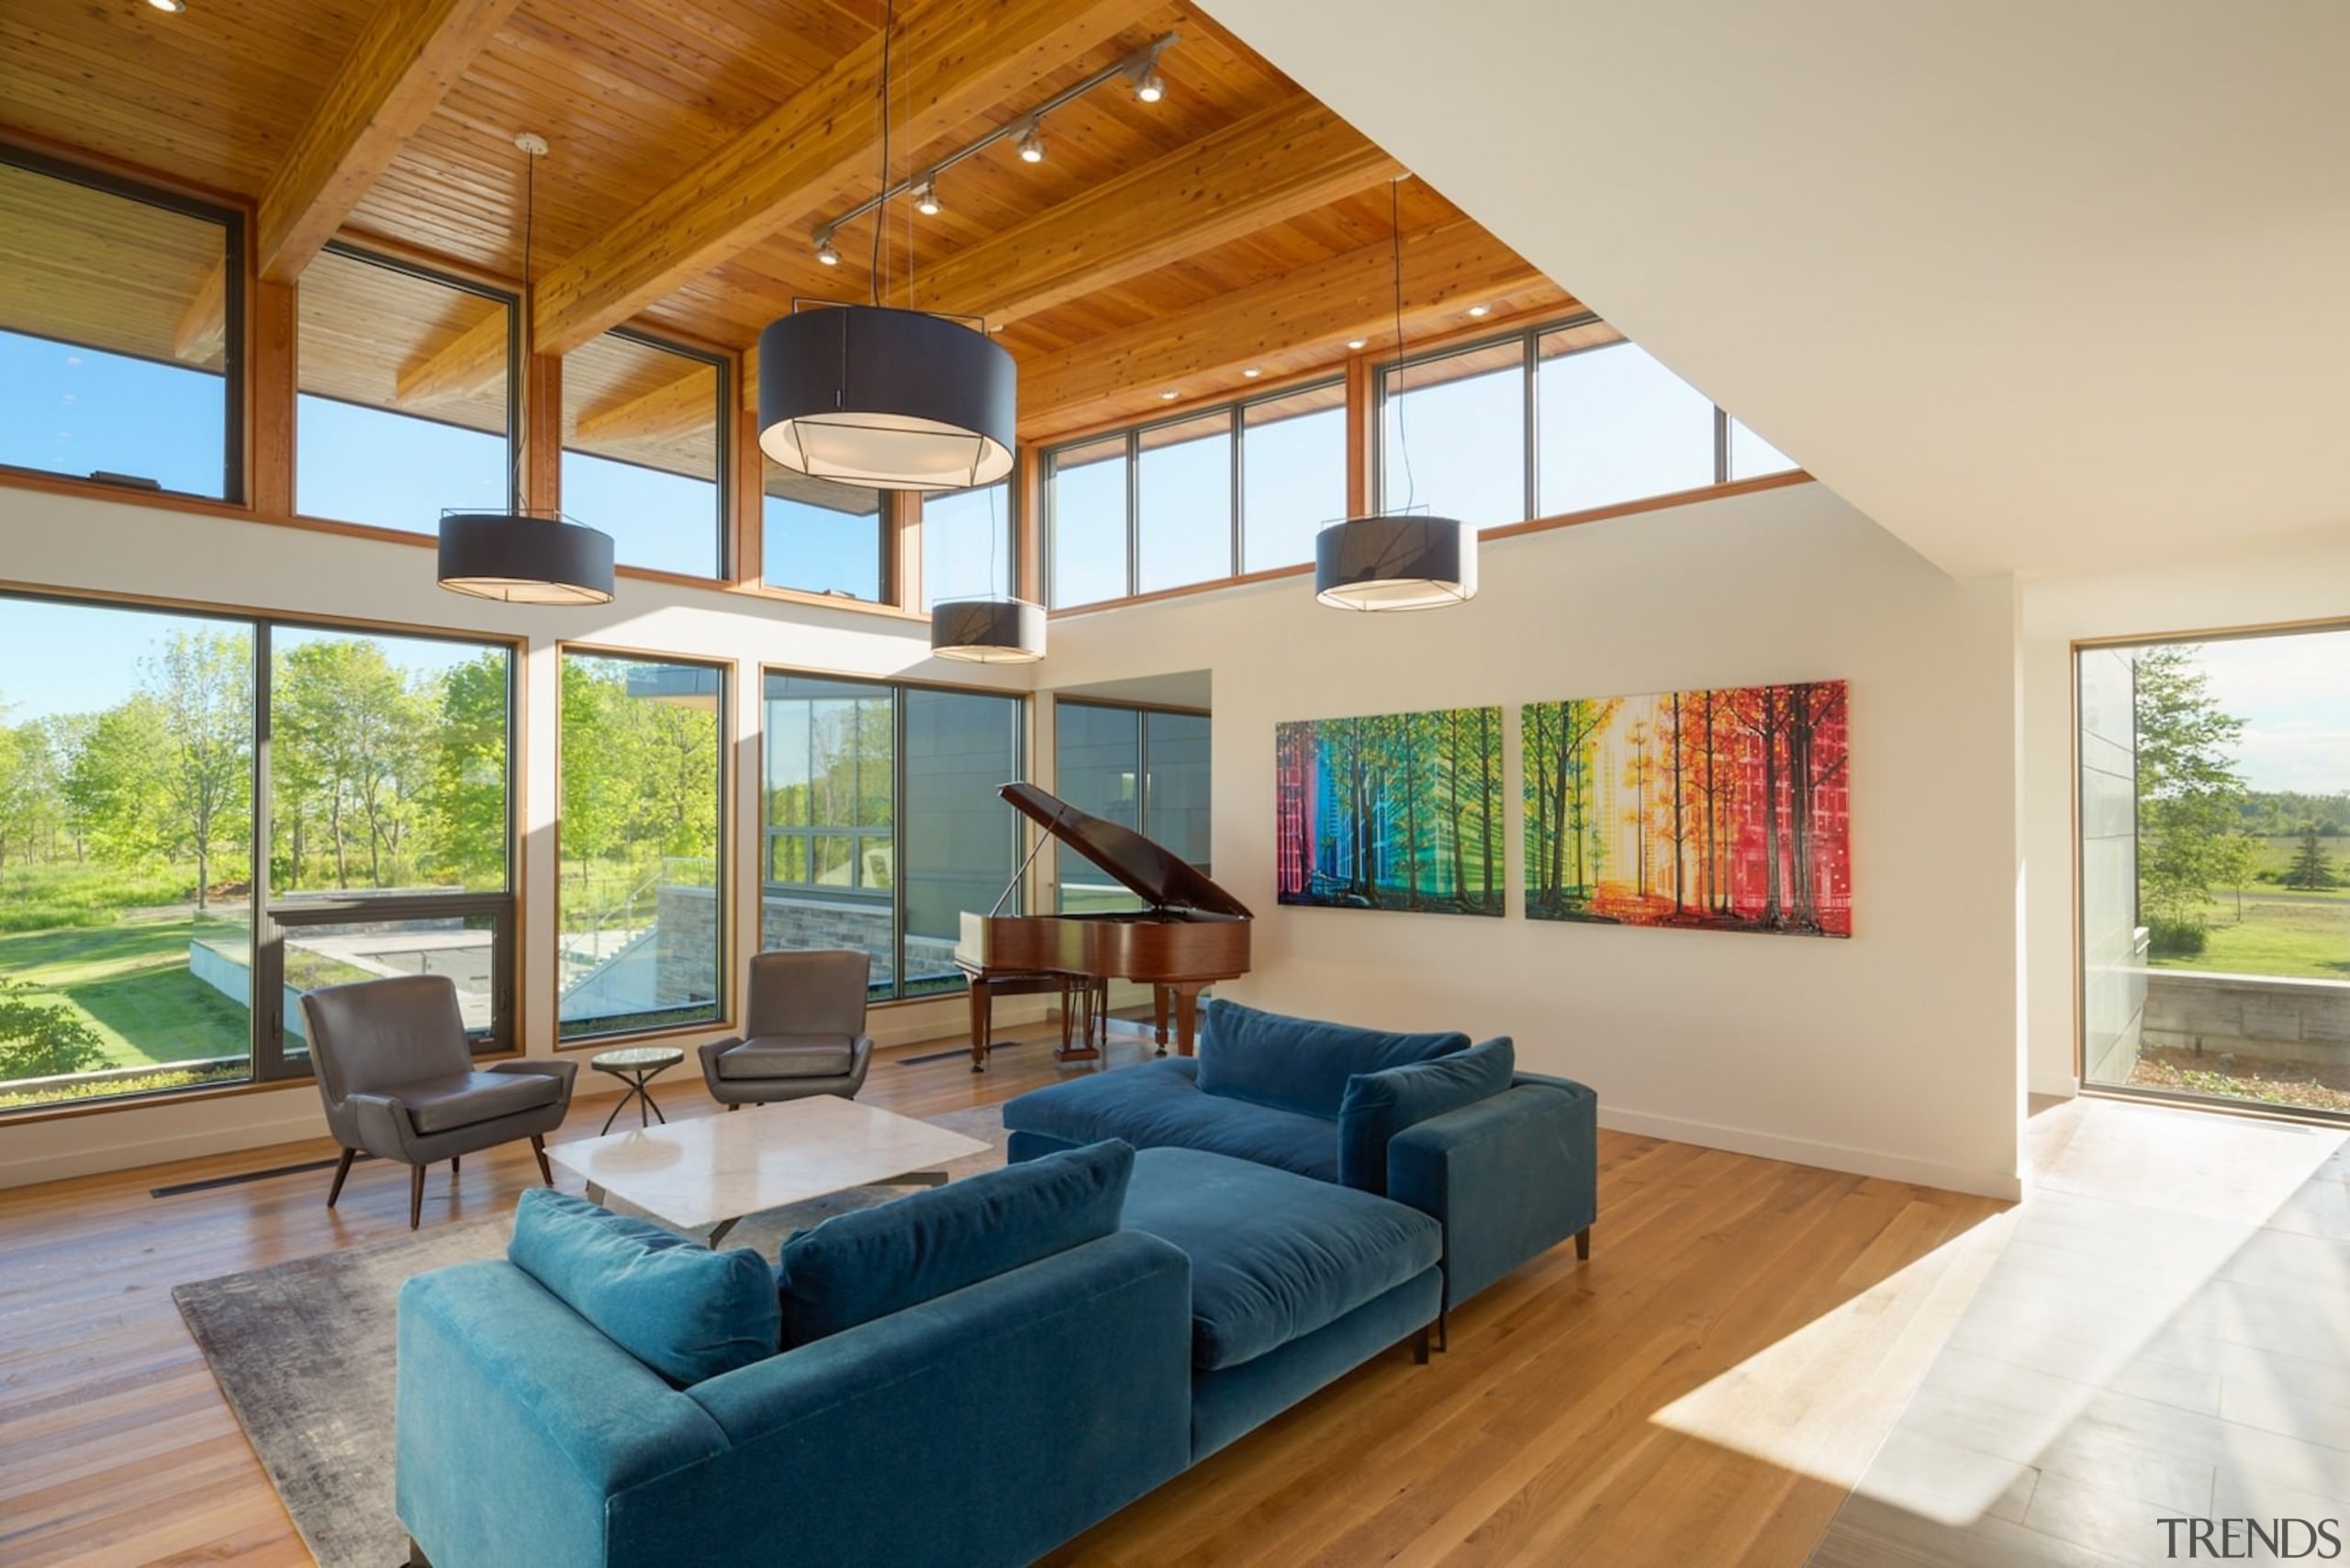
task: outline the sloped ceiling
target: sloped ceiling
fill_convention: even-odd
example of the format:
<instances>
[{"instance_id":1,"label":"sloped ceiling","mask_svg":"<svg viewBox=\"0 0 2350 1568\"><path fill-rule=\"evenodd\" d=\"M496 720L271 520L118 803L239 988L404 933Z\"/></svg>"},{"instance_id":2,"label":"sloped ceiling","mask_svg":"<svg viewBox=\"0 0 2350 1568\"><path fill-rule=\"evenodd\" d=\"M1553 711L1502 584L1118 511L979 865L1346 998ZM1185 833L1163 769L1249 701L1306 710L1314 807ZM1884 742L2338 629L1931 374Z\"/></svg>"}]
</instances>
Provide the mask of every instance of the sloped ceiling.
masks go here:
<instances>
[{"instance_id":1,"label":"sloped ceiling","mask_svg":"<svg viewBox=\"0 0 2350 1568\"><path fill-rule=\"evenodd\" d=\"M2078 569L2350 528L2350 6L2333 0L2195 4L2142 0L1844 0L1809 5L1727 0L1216 0L1215 16L1527 257L1912 546L1956 576Z\"/></svg>"}]
</instances>

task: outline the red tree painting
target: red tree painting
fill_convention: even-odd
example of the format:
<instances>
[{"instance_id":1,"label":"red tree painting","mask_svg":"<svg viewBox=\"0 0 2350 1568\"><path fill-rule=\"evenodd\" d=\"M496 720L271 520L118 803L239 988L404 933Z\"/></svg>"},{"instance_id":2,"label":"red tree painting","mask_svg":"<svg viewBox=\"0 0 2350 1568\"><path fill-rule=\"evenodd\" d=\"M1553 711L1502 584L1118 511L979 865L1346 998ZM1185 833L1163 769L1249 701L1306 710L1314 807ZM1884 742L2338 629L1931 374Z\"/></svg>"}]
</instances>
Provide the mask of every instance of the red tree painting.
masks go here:
<instances>
[{"instance_id":1,"label":"red tree painting","mask_svg":"<svg viewBox=\"0 0 2350 1568\"><path fill-rule=\"evenodd\" d=\"M1524 709L1527 913L1531 918L1836 936L1851 935L1848 700L1844 682L1830 681L1530 704Z\"/></svg>"}]
</instances>

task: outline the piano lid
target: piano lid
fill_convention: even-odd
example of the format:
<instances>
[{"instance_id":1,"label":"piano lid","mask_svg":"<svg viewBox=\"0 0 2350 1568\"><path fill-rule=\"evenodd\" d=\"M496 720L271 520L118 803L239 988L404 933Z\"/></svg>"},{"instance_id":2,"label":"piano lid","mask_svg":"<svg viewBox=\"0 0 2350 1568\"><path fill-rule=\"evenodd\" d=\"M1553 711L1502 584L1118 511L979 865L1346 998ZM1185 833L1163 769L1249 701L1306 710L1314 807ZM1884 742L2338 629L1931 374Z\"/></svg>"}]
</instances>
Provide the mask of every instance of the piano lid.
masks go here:
<instances>
[{"instance_id":1,"label":"piano lid","mask_svg":"<svg viewBox=\"0 0 2350 1568\"><path fill-rule=\"evenodd\" d=\"M1011 782L999 788L1002 798L1141 898L1155 910L1184 910L1248 919L1251 913L1216 883L1163 846L1131 829L1080 810L1029 782Z\"/></svg>"}]
</instances>

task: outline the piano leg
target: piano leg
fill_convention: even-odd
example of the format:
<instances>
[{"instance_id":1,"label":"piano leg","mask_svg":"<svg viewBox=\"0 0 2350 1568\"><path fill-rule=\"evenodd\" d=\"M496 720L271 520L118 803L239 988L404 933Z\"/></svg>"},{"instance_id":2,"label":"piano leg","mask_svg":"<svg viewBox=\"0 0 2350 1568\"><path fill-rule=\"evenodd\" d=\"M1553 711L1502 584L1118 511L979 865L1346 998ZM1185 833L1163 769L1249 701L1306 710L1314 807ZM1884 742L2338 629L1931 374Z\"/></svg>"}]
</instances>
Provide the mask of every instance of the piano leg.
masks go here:
<instances>
[{"instance_id":1,"label":"piano leg","mask_svg":"<svg viewBox=\"0 0 2350 1568\"><path fill-rule=\"evenodd\" d=\"M1195 985L1180 985L1164 988L1173 991L1176 1018L1177 1047L1180 1056L1190 1057L1194 1054L1196 1020L1199 987Z\"/></svg>"},{"instance_id":2,"label":"piano leg","mask_svg":"<svg viewBox=\"0 0 2350 1568\"><path fill-rule=\"evenodd\" d=\"M973 976L968 985L970 1016L972 1063L971 1071L984 1072L991 1045L991 992L990 983L985 978Z\"/></svg>"},{"instance_id":3,"label":"piano leg","mask_svg":"<svg viewBox=\"0 0 2350 1568\"><path fill-rule=\"evenodd\" d=\"M1156 1054L1164 1057L1169 1038L1169 986L1154 984L1153 990ZM1181 1053L1189 1056L1190 1050L1186 1047Z\"/></svg>"}]
</instances>

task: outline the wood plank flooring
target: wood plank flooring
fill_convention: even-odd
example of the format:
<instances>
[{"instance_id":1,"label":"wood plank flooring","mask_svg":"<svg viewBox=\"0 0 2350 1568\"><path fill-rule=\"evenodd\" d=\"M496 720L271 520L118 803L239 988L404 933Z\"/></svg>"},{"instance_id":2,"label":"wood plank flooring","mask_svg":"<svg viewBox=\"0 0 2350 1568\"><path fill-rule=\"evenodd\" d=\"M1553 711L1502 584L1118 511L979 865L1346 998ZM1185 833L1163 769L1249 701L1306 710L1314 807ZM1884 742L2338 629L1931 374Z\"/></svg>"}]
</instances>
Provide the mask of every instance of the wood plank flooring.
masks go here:
<instances>
[{"instance_id":1,"label":"wood plank flooring","mask_svg":"<svg viewBox=\"0 0 2350 1568\"><path fill-rule=\"evenodd\" d=\"M1055 1563L1800 1563L1809 1557L1923 1382L1920 1403L1965 1369L1936 1362L2020 1216L1987 1201L1645 1138L1603 1133L1601 1215L1588 1264L1565 1247L1531 1264L1455 1316L1451 1351L1419 1368L1400 1351L1377 1361L1055 1553ZM150 1188L323 1157L330 1148L306 1143L0 1193L0 1562L303 1562L303 1550L169 1300L170 1286L399 1233L406 1221L405 1172L380 1161L356 1167L338 1211L324 1209L324 1170L154 1200ZM987 1075L906 1047L877 1061L864 1100L917 1116L993 1101L1060 1076L1043 1047L1005 1049ZM526 1147L470 1160L459 1181L437 1170L427 1187L425 1224L504 1211L535 1176ZM1998 1521L2032 1500L2012 1491L2021 1467L1985 1450L1974 1467ZM2232 1288L2279 1297L2309 1264L2289 1249L2254 1263ZM673 1072L656 1090L671 1116L715 1114L698 1082ZM610 1102L583 1100L561 1137L593 1136ZM1139 1059L1145 1048L1120 1042L1113 1064ZM1002 1485L1050 1484L1007 1469Z\"/></svg>"}]
</instances>

